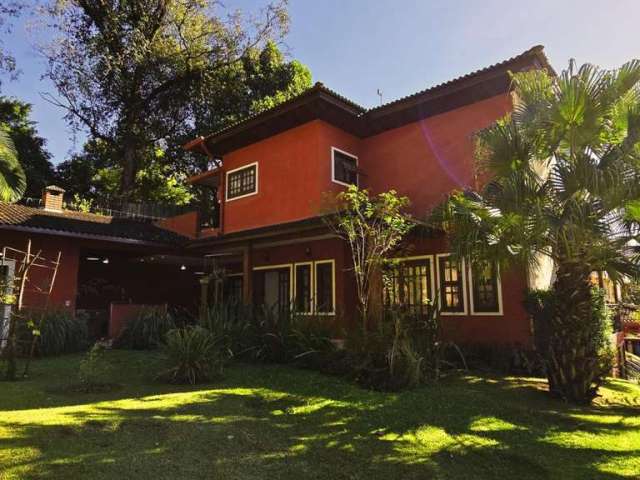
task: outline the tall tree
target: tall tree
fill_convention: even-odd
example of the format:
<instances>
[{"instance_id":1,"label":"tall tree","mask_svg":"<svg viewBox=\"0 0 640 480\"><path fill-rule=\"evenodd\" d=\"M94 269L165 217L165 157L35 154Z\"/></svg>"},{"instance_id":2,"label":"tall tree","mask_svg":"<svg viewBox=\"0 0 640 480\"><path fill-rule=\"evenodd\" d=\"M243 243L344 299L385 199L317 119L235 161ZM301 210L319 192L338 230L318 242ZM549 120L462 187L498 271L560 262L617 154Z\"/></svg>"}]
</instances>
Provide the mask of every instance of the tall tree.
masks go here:
<instances>
[{"instance_id":1,"label":"tall tree","mask_svg":"<svg viewBox=\"0 0 640 480\"><path fill-rule=\"evenodd\" d=\"M54 170L50 161L51 155L46 149L46 141L38 135L34 122L30 118L32 105L21 101L0 96L0 123L4 124L7 132L12 140L25 173L27 181L25 196L32 197L39 197L46 185L54 181Z\"/></svg>"},{"instance_id":2,"label":"tall tree","mask_svg":"<svg viewBox=\"0 0 640 480\"><path fill-rule=\"evenodd\" d=\"M10 20L18 16L23 6L21 0L0 0L0 31L10 32L12 25ZM6 49L1 39L0 41L0 73L7 73L14 77L15 77L18 72L16 65L15 57Z\"/></svg>"},{"instance_id":3,"label":"tall tree","mask_svg":"<svg viewBox=\"0 0 640 480\"><path fill-rule=\"evenodd\" d=\"M283 54L273 42L267 42L262 48L250 48L240 60L218 71L199 86L196 92L185 104L189 111L188 120L164 140L165 148L151 146L139 152L138 161L140 170L136 176L136 182L131 194L132 199L184 203L194 195L199 196L201 192L197 189L190 191L178 182L186 176L207 169L207 159L200 155L193 155L183 149L183 144L199 135L218 130L224 126L297 95L311 86L311 74L308 68L296 60L288 61ZM122 170L119 164L119 152L102 140L89 140L85 145L83 151L57 166L58 181L67 191L88 199L102 198L116 194Z\"/></svg>"},{"instance_id":4,"label":"tall tree","mask_svg":"<svg viewBox=\"0 0 640 480\"><path fill-rule=\"evenodd\" d=\"M122 0L72 0L53 4L48 10L58 30L57 40L43 50L48 60L47 76L56 87L59 96L48 98L66 110L69 123L75 128L86 128L93 139L100 139L118 152L122 170L120 192L125 197L132 191L144 152L189 122L189 101L197 88L220 71L237 62L251 49L273 38L278 38L286 31L288 20L285 3L270 4L264 9L260 19L245 17L236 12L225 15L218 4L211 4L206 0L141 0L134 2Z\"/></svg>"},{"instance_id":5,"label":"tall tree","mask_svg":"<svg viewBox=\"0 0 640 480\"><path fill-rule=\"evenodd\" d=\"M515 262L534 265L540 255L552 258L557 270L550 320L548 345L544 353L550 391L570 401L590 402L607 372L603 368L602 350L606 343L598 316L594 312L592 287L588 279L592 271L607 271L614 280L623 275L637 276L640 272L638 257L632 250L639 240L640 202L640 61L631 61L615 71L605 71L588 64L577 69L573 63L556 78L540 70L515 74L513 81L517 101L513 113L479 134L478 161L491 178L481 192L455 192L435 217L450 232L452 245L458 255L472 259L472 263L497 261L505 265Z\"/></svg>"},{"instance_id":6,"label":"tall tree","mask_svg":"<svg viewBox=\"0 0 640 480\"><path fill-rule=\"evenodd\" d=\"M231 64L208 77L206 82L200 83L189 103L191 121L183 124L167 142L168 151L166 157L179 172L195 173L207 168L207 159L200 155L195 155L182 149L183 144L199 135L211 133L265 109L272 107L301 93L312 86L312 76L309 68L296 60L287 61L283 53L273 41L269 41L262 47L249 48L239 61Z\"/></svg>"},{"instance_id":7,"label":"tall tree","mask_svg":"<svg viewBox=\"0 0 640 480\"><path fill-rule=\"evenodd\" d=\"M23 170L18 160L18 156L10 136L0 124L0 201L7 202L15 202L21 198L26 188L26 178Z\"/></svg>"}]
</instances>

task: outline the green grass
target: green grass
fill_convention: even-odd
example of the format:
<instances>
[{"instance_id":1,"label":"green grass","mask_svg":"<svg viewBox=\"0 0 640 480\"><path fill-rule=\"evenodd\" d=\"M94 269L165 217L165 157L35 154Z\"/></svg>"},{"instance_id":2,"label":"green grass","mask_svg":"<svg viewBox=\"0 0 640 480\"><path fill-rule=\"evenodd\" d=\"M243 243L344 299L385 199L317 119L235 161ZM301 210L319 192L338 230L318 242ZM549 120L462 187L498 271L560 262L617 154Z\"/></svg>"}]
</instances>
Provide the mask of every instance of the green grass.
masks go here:
<instances>
[{"instance_id":1,"label":"green grass","mask_svg":"<svg viewBox=\"0 0 640 480\"><path fill-rule=\"evenodd\" d=\"M17 383L0 383L0 479L28 478L157 479L198 478L250 479L269 478L296 479L529 478L588 479L638 478L640 471L640 387L621 381L611 381L594 407L578 409L547 398L542 381L531 379L478 376L464 376L448 379L438 385L400 394L369 392L335 378L281 366L236 365L228 369L224 381L200 387L170 386L154 383L152 377L159 370L158 357L153 353L113 351L106 356L113 367L113 380L122 388L108 393L81 394L65 386L76 380L80 356L75 355L37 361L33 366L33 379Z\"/></svg>"}]
</instances>

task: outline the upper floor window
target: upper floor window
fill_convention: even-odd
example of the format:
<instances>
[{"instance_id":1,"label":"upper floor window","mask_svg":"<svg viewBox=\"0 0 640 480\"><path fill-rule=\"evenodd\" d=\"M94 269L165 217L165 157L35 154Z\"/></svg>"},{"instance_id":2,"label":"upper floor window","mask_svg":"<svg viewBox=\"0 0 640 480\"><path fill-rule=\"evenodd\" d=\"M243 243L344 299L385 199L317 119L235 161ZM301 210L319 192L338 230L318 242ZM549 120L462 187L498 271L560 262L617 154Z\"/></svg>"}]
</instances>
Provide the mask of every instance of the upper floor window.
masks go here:
<instances>
[{"instance_id":1,"label":"upper floor window","mask_svg":"<svg viewBox=\"0 0 640 480\"><path fill-rule=\"evenodd\" d=\"M465 267L461 263L454 260L447 254L438 254L438 273L440 302L441 312L444 314L466 314L466 306L465 279L463 273Z\"/></svg>"},{"instance_id":2,"label":"upper floor window","mask_svg":"<svg viewBox=\"0 0 640 480\"><path fill-rule=\"evenodd\" d=\"M253 164L246 166L227 172L227 186L226 199L231 200L251 195L256 194L258 190L258 163L253 163Z\"/></svg>"},{"instance_id":3,"label":"upper floor window","mask_svg":"<svg viewBox=\"0 0 640 480\"><path fill-rule=\"evenodd\" d=\"M501 299L501 288L500 284L497 264L489 262L481 262L473 265L470 269L471 294L472 314L501 314L502 310Z\"/></svg>"},{"instance_id":4,"label":"upper floor window","mask_svg":"<svg viewBox=\"0 0 640 480\"><path fill-rule=\"evenodd\" d=\"M358 185L358 173L357 171L358 161L357 157L334 147L332 147L332 180L333 182L345 185Z\"/></svg>"}]
</instances>

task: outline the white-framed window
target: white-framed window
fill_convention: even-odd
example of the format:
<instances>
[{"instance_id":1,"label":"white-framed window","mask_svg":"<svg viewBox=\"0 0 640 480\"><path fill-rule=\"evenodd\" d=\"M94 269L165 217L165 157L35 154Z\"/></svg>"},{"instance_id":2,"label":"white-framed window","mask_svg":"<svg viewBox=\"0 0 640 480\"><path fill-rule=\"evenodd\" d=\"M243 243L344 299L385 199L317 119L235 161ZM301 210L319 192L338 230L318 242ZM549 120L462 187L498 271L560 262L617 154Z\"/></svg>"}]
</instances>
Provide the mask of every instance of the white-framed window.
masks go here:
<instances>
[{"instance_id":1,"label":"white-framed window","mask_svg":"<svg viewBox=\"0 0 640 480\"><path fill-rule=\"evenodd\" d=\"M253 163L226 172L226 201L230 201L256 194L258 193L258 162Z\"/></svg>"},{"instance_id":2,"label":"white-framed window","mask_svg":"<svg viewBox=\"0 0 640 480\"><path fill-rule=\"evenodd\" d=\"M279 264L275 265L270 265L254 267L253 272L254 287L253 292L253 302L258 305L263 305L270 309L274 309L281 312L289 310L292 302L294 293L293 286L293 264Z\"/></svg>"},{"instance_id":3,"label":"white-framed window","mask_svg":"<svg viewBox=\"0 0 640 480\"><path fill-rule=\"evenodd\" d=\"M335 270L335 259L329 259L323 260L284 264L259 266L253 268L254 276L254 302L281 310L288 309L292 304L297 314L334 315L336 299Z\"/></svg>"},{"instance_id":4,"label":"white-framed window","mask_svg":"<svg viewBox=\"0 0 640 480\"><path fill-rule=\"evenodd\" d=\"M335 261L332 259L328 260L314 261L314 310L316 314L323 315L335 315L335 309L336 296L335 285Z\"/></svg>"},{"instance_id":5,"label":"white-framed window","mask_svg":"<svg viewBox=\"0 0 640 480\"><path fill-rule=\"evenodd\" d=\"M464 259L461 261L454 261L449 253L436 254L439 298L440 311L442 315L467 315L467 291Z\"/></svg>"},{"instance_id":6,"label":"white-framed window","mask_svg":"<svg viewBox=\"0 0 640 480\"><path fill-rule=\"evenodd\" d=\"M335 147L331 147L331 161L332 181L341 185L358 185L358 157Z\"/></svg>"},{"instance_id":7,"label":"white-framed window","mask_svg":"<svg viewBox=\"0 0 640 480\"><path fill-rule=\"evenodd\" d=\"M471 315L503 315L502 291L499 268L496 263L486 262L480 262L469 267L469 278L471 302Z\"/></svg>"},{"instance_id":8,"label":"white-framed window","mask_svg":"<svg viewBox=\"0 0 640 480\"><path fill-rule=\"evenodd\" d=\"M383 301L386 306L403 306L416 313L420 313L435 300L435 277L433 255L393 258L394 264L389 267L386 273L386 280L383 291Z\"/></svg>"}]
</instances>

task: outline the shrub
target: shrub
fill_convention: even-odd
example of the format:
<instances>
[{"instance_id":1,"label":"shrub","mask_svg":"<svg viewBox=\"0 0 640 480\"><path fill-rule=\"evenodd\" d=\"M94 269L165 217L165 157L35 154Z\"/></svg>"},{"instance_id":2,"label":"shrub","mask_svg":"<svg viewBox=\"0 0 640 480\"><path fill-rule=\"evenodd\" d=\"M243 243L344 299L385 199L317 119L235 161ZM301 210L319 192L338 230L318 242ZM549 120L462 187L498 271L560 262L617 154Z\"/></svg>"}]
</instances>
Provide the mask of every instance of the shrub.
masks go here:
<instances>
[{"instance_id":1,"label":"shrub","mask_svg":"<svg viewBox=\"0 0 640 480\"><path fill-rule=\"evenodd\" d=\"M211 380L222 375L225 357L222 343L208 330L199 326L191 326L170 330L165 336L165 350L170 367L158 376L171 383L184 383L195 384Z\"/></svg>"},{"instance_id":2,"label":"shrub","mask_svg":"<svg viewBox=\"0 0 640 480\"><path fill-rule=\"evenodd\" d=\"M306 364L313 362L313 358L320 352L332 350L330 331L325 322L325 318L299 314L293 310L280 310L263 306L249 306L234 302L227 302L210 307L206 316L199 324L213 333L216 337L220 338L225 350L232 356L246 360L273 363L282 363L297 361Z\"/></svg>"},{"instance_id":3,"label":"shrub","mask_svg":"<svg viewBox=\"0 0 640 480\"><path fill-rule=\"evenodd\" d=\"M57 355L82 351L88 347L88 331L86 318L80 315L75 316L68 309L50 309L44 312L30 311L26 318L26 322L20 322L19 342L22 347L23 354L27 355L34 337L38 337L36 344L36 352L44 356Z\"/></svg>"},{"instance_id":4,"label":"shrub","mask_svg":"<svg viewBox=\"0 0 640 480\"><path fill-rule=\"evenodd\" d=\"M176 323L172 314L167 311L165 307L157 307L143 307L136 317L128 322L116 340L115 345L119 348L127 348L139 350L155 349L161 345L167 332L176 328Z\"/></svg>"},{"instance_id":5,"label":"shrub","mask_svg":"<svg viewBox=\"0 0 640 480\"><path fill-rule=\"evenodd\" d=\"M371 331L354 331L347 339L347 351L342 357L347 366L348 375L362 386L378 390L393 391L414 387L439 379L445 366L451 366L445 359L445 354L451 345L440 340L439 310L434 306L430 306L419 315L400 309L393 309L386 312L384 321Z\"/></svg>"},{"instance_id":6,"label":"shrub","mask_svg":"<svg viewBox=\"0 0 640 480\"><path fill-rule=\"evenodd\" d=\"M88 352L80 364L79 372L80 390L87 392L101 391L110 387L111 385L107 380L108 375L110 370L109 366L104 357L105 347L97 343Z\"/></svg>"}]
</instances>

